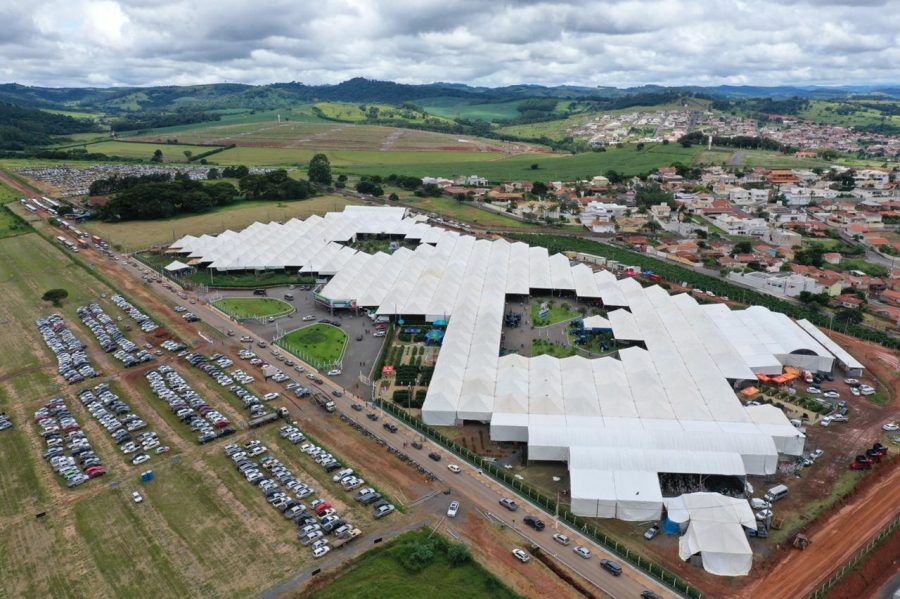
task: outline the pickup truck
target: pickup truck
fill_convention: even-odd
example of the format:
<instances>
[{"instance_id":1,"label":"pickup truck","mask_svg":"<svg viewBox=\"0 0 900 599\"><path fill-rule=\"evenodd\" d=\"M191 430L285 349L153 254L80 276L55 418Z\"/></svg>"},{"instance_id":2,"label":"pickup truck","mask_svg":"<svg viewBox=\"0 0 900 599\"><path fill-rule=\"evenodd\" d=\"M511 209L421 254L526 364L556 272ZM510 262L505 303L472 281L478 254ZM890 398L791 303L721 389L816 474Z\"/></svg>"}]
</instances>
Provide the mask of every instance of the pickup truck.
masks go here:
<instances>
[{"instance_id":1,"label":"pickup truck","mask_svg":"<svg viewBox=\"0 0 900 599\"><path fill-rule=\"evenodd\" d=\"M357 528L353 527L351 530L344 532L342 531L332 543L332 547L336 549L350 542L361 535L361 531Z\"/></svg>"},{"instance_id":2,"label":"pickup truck","mask_svg":"<svg viewBox=\"0 0 900 599\"><path fill-rule=\"evenodd\" d=\"M334 402L330 400L324 395L320 393L315 393L314 398L317 404L328 412L335 412L335 406Z\"/></svg>"}]
</instances>

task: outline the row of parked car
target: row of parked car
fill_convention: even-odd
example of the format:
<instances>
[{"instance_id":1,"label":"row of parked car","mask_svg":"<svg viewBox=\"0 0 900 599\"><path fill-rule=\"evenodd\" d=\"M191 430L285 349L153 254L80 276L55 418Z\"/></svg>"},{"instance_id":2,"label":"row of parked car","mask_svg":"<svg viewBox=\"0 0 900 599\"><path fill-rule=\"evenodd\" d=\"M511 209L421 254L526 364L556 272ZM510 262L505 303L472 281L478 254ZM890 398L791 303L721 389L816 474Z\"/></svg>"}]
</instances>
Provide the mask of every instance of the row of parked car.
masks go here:
<instances>
[{"instance_id":1,"label":"row of parked car","mask_svg":"<svg viewBox=\"0 0 900 599\"><path fill-rule=\"evenodd\" d=\"M182 351L185 347L185 345L179 342L172 340L166 340L160 344L160 347L171 352L175 352Z\"/></svg>"},{"instance_id":2,"label":"row of parked car","mask_svg":"<svg viewBox=\"0 0 900 599\"><path fill-rule=\"evenodd\" d=\"M65 479L68 487L74 487L92 479L106 474L106 470L77 421L76 417L68 408L63 397L54 397L35 412L34 418L46 443L47 449L41 456L49 462L54 471Z\"/></svg>"},{"instance_id":3,"label":"row of parked car","mask_svg":"<svg viewBox=\"0 0 900 599\"><path fill-rule=\"evenodd\" d=\"M193 366L205 372L221 385L225 386L240 399L248 410L252 420L266 415L271 412L265 408L261 399L246 389L234 383L234 379L219 368L226 367L234 364L229 358L217 353L208 358L198 353L185 353L183 357Z\"/></svg>"},{"instance_id":4,"label":"row of parked car","mask_svg":"<svg viewBox=\"0 0 900 599\"><path fill-rule=\"evenodd\" d=\"M113 319L96 302L85 306L81 306L76 310L83 323L91 330L105 352L110 353L127 368L153 360L154 356L145 349L139 347L134 343L126 338Z\"/></svg>"},{"instance_id":5,"label":"row of parked car","mask_svg":"<svg viewBox=\"0 0 900 599\"><path fill-rule=\"evenodd\" d=\"M857 470L866 470L871 469L873 465L880 462L883 457L887 455L888 451L888 448L879 442L876 442L871 449L866 450L865 454L861 454L857 455L854 461L849 465L850 469Z\"/></svg>"},{"instance_id":6,"label":"row of parked car","mask_svg":"<svg viewBox=\"0 0 900 599\"><path fill-rule=\"evenodd\" d=\"M183 422L198 434L197 441L202 444L236 432L227 417L211 406L191 388L182 376L170 366L164 364L155 369L148 371L145 375L155 395L168 403L171 411Z\"/></svg>"},{"instance_id":7,"label":"row of parked car","mask_svg":"<svg viewBox=\"0 0 900 599\"><path fill-rule=\"evenodd\" d=\"M280 369L276 369L270 378L276 382L282 383L289 381L286 386L286 390L291 391L298 397L303 397L311 394L310 389L293 380ZM251 365L261 367L270 365L260 358L252 351L245 349L239 351L239 356L243 359L249 361ZM287 365L294 366L297 372L302 373L306 371L302 366L295 366L290 360L283 362ZM274 356L276 351L272 351Z\"/></svg>"},{"instance_id":8,"label":"row of parked car","mask_svg":"<svg viewBox=\"0 0 900 599\"><path fill-rule=\"evenodd\" d=\"M67 326L61 315L54 313L45 319L41 318L36 320L36 324L45 342L57 357L59 374L70 384L74 384L89 378L98 376L98 372L92 366L84 350L86 346Z\"/></svg>"},{"instance_id":9,"label":"row of parked car","mask_svg":"<svg viewBox=\"0 0 900 599\"><path fill-rule=\"evenodd\" d=\"M10 416L4 412L0 412L0 431L11 429L13 426Z\"/></svg>"},{"instance_id":10,"label":"row of parked car","mask_svg":"<svg viewBox=\"0 0 900 599\"><path fill-rule=\"evenodd\" d=\"M339 483L346 491L351 491L361 487L365 484L365 480L355 474L352 468L345 468L326 450L312 443L306 443L300 446L301 451L307 455L329 473L338 470L333 476L333 480ZM365 488L357 494L356 500L365 505L371 504L374 508L373 517L379 519L395 512L395 506L385 500L371 488Z\"/></svg>"},{"instance_id":11,"label":"row of parked car","mask_svg":"<svg viewBox=\"0 0 900 599\"><path fill-rule=\"evenodd\" d=\"M266 497L267 502L280 512L285 519L295 522L298 527L298 540L305 546L312 545L314 558L323 557L330 549L328 540L324 538L325 534L330 533L343 535L354 528L336 515L336 510L326 500L316 499L308 506L301 501L312 495L315 491L300 480L282 463L274 456L268 455L255 462L250 458L269 451L259 440L252 440L241 446L234 444L227 445L224 450L247 481L257 486Z\"/></svg>"},{"instance_id":12,"label":"row of parked car","mask_svg":"<svg viewBox=\"0 0 900 599\"><path fill-rule=\"evenodd\" d=\"M169 447L161 445L157 432L142 430L147 428L147 423L135 413L131 409L119 396L111 391L105 382L91 389L82 390L77 396L88 411L107 431L123 453L128 456L132 464L137 465L149 461L151 452L161 454L169 451Z\"/></svg>"},{"instance_id":13,"label":"row of parked car","mask_svg":"<svg viewBox=\"0 0 900 599\"><path fill-rule=\"evenodd\" d=\"M140 327L143 332L148 333L157 329L159 325L148 316L139 310L124 298L117 294L110 297L114 304L131 317Z\"/></svg>"}]
</instances>

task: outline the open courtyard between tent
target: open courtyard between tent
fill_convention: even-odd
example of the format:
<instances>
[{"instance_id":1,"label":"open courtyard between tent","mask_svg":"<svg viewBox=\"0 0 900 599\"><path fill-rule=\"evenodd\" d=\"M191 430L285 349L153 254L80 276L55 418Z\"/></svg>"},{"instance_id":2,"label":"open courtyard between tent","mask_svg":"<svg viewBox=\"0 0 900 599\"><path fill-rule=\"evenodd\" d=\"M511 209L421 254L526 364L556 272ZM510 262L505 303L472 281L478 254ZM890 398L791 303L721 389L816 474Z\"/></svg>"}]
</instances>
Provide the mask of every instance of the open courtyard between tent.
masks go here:
<instances>
[{"instance_id":1,"label":"open courtyard between tent","mask_svg":"<svg viewBox=\"0 0 900 599\"><path fill-rule=\"evenodd\" d=\"M347 342L347 336L340 328L330 325L319 323L289 333L279 340L279 344L287 350L300 355L303 359L321 364L331 365L341 361Z\"/></svg>"},{"instance_id":2,"label":"open courtyard between tent","mask_svg":"<svg viewBox=\"0 0 900 599\"><path fill-rule=\"evenodd\" d=\"M291 313L294 309L290 304L279 299L267 298L230 297L215 301L213 305L230 316L238 320L258 318L276 317Z\"/></svg>"},{"instance_id":3,"label":"open courtyard between tent","mask_svg":"<svg viewBox=\"0 0 900 599\"><path fill-rule=\"evenodd\" d=\"M569 303L550 299L541 301L533 301L531 305L531 320L533 325L537 327L549 326L560 322L569 321L582 315L573 309ZM547 311L542 314L542 307L546 302Z\"/></svg>"}]
</instances>

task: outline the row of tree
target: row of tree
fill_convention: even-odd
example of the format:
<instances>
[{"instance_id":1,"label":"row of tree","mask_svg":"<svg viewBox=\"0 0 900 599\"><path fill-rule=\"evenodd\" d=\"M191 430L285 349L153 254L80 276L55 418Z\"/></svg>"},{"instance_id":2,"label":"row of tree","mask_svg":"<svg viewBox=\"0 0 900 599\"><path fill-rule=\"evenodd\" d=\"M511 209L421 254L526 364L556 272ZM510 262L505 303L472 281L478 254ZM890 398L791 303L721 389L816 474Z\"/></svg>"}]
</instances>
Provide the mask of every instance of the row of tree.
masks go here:
<instances>
[{"instance_id":1,"label":"row of tree","mask_svg":"<svg viewBox=\"0 0 900 599\"><path fill-rule=\"evenodd\" d=\"M216 207L230 204L237 201L239 192L232 184L224 182L207 184L189 179L186 175L176 175L175 180L169 181L143 183L123 190L116 194L96 212L101 219L111 221L140 220L152 220L166 218L185 213L201 213L209 211Z\"/></svg>"}]
</instances>

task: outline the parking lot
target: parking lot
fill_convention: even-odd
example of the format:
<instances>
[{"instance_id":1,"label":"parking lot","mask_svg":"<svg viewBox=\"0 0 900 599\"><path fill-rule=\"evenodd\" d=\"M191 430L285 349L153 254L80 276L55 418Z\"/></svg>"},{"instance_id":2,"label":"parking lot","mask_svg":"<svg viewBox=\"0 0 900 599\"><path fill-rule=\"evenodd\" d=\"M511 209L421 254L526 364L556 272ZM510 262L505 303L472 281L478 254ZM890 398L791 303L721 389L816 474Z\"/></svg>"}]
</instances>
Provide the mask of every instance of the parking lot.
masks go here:
<instances>
[{"instance_id":1,"label":"parking lot","mask_svg":"<svg viewBox=\"0 0 900 599\"><path fill-rule=\"evenodd\" d=\"M279 336L315 324L324 318L339 323L341 328L349 337L342 360L342 373L329 377L341 386L362 396L368 396L368 392L359 381L359 373L369 376L385 339L373 336L374 329L373 322L361 312L359 316L348 310L336 310L333 316L328 309L314 301L312 290L298 286L292 289L287 286L267 288L267 297L282 299L292 305L297 310L292 314L276 318L271 323L264 319L243 321L243 325L249 329L256 335L270 344ZM252 289L236 290L213 290L200 297L208 303L224 297L254 297ZM255 346L251 348L262 358L271 361L271 347L261 348ZM316 319L309 321L302 321L303 316L313 315ZM293 300L284 299L285 294L293 295Z\"/></svg>"}]
</instances>

